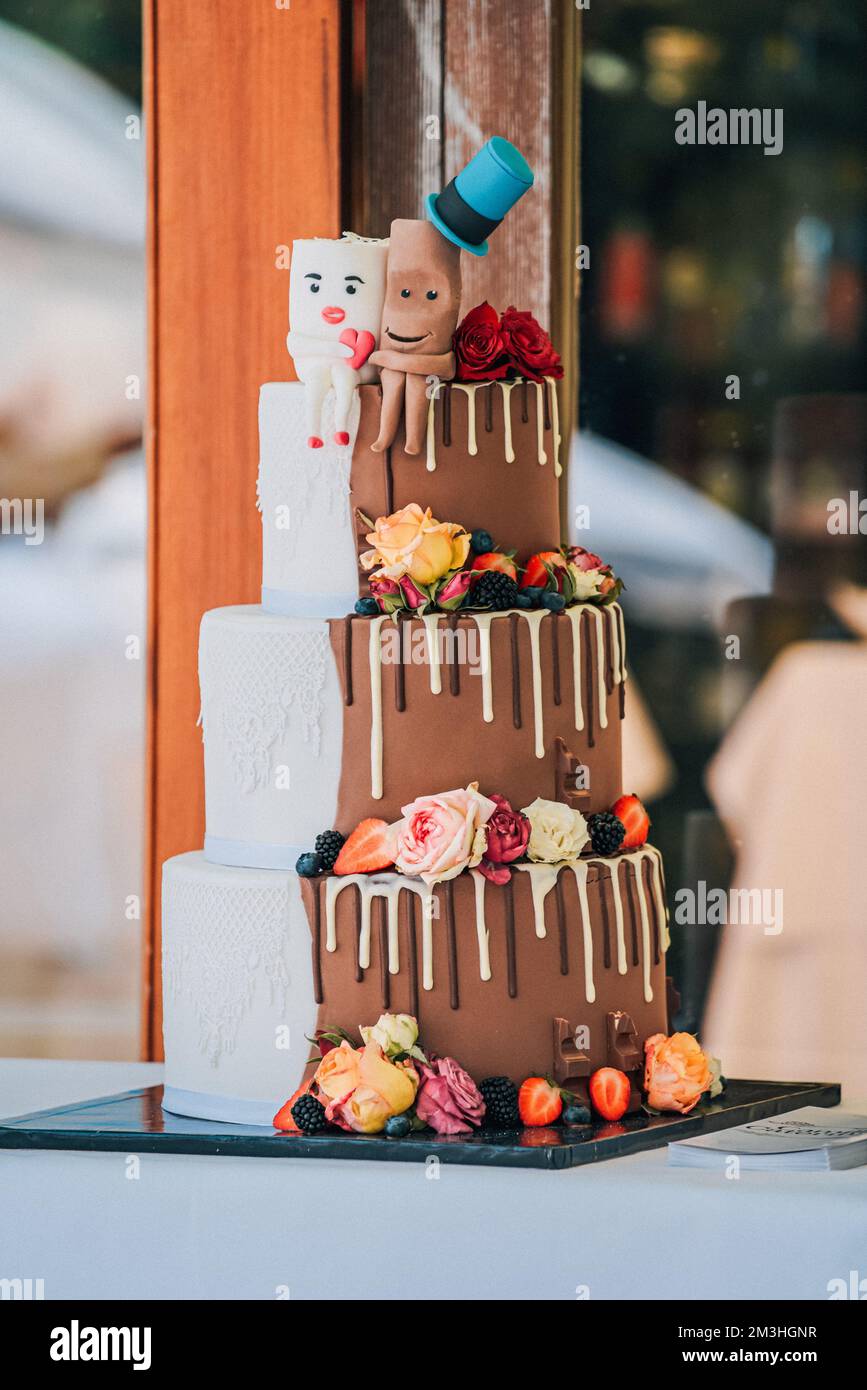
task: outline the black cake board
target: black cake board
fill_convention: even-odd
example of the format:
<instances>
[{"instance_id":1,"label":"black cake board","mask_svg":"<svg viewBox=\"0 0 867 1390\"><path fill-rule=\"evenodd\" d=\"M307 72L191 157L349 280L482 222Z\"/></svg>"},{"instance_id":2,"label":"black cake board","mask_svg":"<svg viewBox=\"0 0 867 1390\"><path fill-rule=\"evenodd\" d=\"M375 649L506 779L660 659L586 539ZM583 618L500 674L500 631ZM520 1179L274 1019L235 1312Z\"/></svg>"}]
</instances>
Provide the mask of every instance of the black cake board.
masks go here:
<instances>
[{"instance_id":1,"label":"black cake board","mask_svg":"<svg viewBox=\"0 0 867 1390\"><path fill-rule=\"evenodd\" d=\"M424 1162L434 1156L443 1163L543 1169L564 1169L657 1148L671 1141L739 1125L809 1105L830 1107L840 1103L840 1084L729 1080L721 1097L701 1104L688 1116L636 1113L615 1124L597 1123L582 1127L557 1126L516 1130L480 1130L470 1135L438 1136L427 1129L399 1139L331 1131L315 1136L286 1134L260 1128L187 1118L162 1111L162 1086L147 1087L0 1121L0 1148L187 1154L242 1157L347 1159Z\"/></svg>"}]
</instances>

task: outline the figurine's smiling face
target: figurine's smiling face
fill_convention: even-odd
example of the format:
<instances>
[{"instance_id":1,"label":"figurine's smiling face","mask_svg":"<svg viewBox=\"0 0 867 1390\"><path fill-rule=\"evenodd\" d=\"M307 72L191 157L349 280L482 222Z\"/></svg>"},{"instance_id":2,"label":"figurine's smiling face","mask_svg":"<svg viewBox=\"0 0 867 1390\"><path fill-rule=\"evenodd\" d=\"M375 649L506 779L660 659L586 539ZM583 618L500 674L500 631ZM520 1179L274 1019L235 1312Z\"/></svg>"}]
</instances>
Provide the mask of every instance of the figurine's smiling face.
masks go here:
<instances>
[{"instance_id":1,"label":"figurine's smiling face","mask_svg":"<svg viewBox=\"0 0 867 1390\"><path fill-rule=\"evenodd\" d=\"M331 240L298 240L294 243L290 275L290 325L295 332L318 338L337 339L348 329L378 333L385 290L387 243L366 243L347 239Z\"/></svg>"},{"instance_id":2,"label":"figurine's smiling face","mask_svg":"<svg viewBox=\"0 0 867 1390\"><path fill-rule=\"evenodd\" d=\"M389 255L387 291L382 321L381 347L398 351L441 354L450 350L459 310L461 290L459 250L444 239L431 224L419 221L399 220L392 224Z\"/></svg>"}]
</instances>

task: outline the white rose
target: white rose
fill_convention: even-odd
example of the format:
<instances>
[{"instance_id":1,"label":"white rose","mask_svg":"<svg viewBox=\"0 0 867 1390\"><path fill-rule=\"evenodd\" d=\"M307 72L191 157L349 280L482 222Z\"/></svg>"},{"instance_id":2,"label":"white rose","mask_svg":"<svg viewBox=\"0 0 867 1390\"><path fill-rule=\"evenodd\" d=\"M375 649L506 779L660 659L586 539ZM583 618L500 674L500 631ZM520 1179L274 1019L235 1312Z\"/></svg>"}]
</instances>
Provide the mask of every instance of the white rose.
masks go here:
<instances>
[{"instance_id":1,"label":"white rose","mask_svg":"<svg viewBox=\"0 0 867 1390\"><path fill-rule=\"evenodd\" d=\"M418 1038L418 1026L415 1018L411 1015L383 1013L374 1027L361 1027L360 1031L365 1044L372 1042L378 1043L386 1057L392 1057L404 1052L411 1052Z\"/></svg>"},{"instance_id":2,"label":"white rose","mask_svg":"<svg viewBox=\"0 0 867 1390\"><path fill-rule=\"evenodd\" d=\"M722 1071L721 1061L717 1058L708 1056L708 1064L712 1079L709 1095L712 1100L721 1094L723 1090Z\"/></svg>"},{"instance_id":3,"label":"white rose","mask_svg":"<svg viewBox=\"0 0 867 1390\"><path fill-rule=\"evenodd\" d=\"M588 570L581 570L576 564L570 564L569 569L572 582L574 586L576 601L585 601L599 596L602 577L602 572L599 568Z\"/></svg>"},{"instance_id":4,"label":"white rose","mask_svg":"<svg viewBox=\"0 0 867 1390\"><path fill-rule=\"evenodd\" d=\"M523 809L523 813L530 821L531 831L527 851L528 857L535 862L553 863L577 858L590 838L585 819L580 812L562 803L537 798L531 805Z\"/></svg>"}]
</instances>

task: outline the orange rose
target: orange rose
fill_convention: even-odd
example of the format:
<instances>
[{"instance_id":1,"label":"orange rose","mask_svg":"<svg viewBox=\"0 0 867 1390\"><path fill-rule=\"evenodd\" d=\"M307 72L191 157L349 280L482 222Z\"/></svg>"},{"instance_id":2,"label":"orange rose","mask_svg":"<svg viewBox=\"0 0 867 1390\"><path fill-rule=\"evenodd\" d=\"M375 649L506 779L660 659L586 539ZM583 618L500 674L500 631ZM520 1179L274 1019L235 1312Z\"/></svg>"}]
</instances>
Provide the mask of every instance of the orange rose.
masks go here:
<instances>
[{"instance_id":1,"label":"orange rose","mask_svg":"<svg viewBox=\"0 0 867 1390\"><path fill-rule=\"evenodd\" d=\"M429 508L424 512L418 504L413 503L386 517L379 517L366 539L373 548L361 556L361 563L368 571L379 565L376 575L398 580L407 574L418 584L427 585L433 584L451 570L460 568L465 562L469 553L470 535L457 523L442 523L433 518Z\"/></svg>"},{"instance_id":2,"label":"orange rose","mask_svg":"<svg viewBox=\"0 0 867 1390\"><path fill-rule=\"evenodd\" d=\"M368 1134L380 1132L390 1117L404 1112L414 1103L418 1086L418 1076L412 1065L392 1063L386 1058L380 1045L371 1041L362 1049L355 1049L345 1040L339 1047L328 1052L321 1062L314 1079L326 1103L326 1116L329 1121L349 1130Z\"/></svg>"},{"instance_id":3,"label":"orange rose","mask_svg":"<svg viewBox=\"0 0 867 1390\"><path fill-rule=\"evenodd\" d=\"M694 1036L683 1031L667 1037L660 1033L652 1036L645 1042L645 1072L644 1083L649 1106L659 1110L670 1110L685 1114L692 1110L704 1092L709 1091L713 1080L708 1060Z\"/></svg>"}]
</instances>

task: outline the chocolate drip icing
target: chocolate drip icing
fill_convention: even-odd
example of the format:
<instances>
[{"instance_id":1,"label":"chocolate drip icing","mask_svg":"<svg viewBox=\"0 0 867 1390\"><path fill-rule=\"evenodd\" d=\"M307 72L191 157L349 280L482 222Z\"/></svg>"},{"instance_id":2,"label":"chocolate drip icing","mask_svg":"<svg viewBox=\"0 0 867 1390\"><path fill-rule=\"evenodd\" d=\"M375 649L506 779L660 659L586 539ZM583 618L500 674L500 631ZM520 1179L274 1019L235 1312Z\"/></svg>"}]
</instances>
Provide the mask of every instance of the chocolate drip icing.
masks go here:
<instances>
[{"instance_id":1,"label":"chocolate drip icing","mask_svg":"<svg viewBox=\"0 0 867 1390\"><path fill-rule=\"evenodd\" d=\"M451 643L449 669L450 691L453 696L460 696L460 673L458 647L457 640ZM452 633L457 633L458 625L458 614L453 612L448 615L448 626Z\"/></svg>"},{"instance_id":2,"label":"chocolate drip icing","mask_svg":"<svg viewBox=\"0 0 867 1390\"><path fill-rule=\"evenodd\" d=\"M526 424L529 420L529 384L527 380L522 380L521 385L521 421Z\"/></svg>"},{"instance_id":3,"label":"chocolate drip icing","mask_svg":"<svg viewBox=\"0 0 867 1390\"><path fill-rule=\"evenodd\" d=\"M569 972L568 949L568 939L564 895L561 875L558 873L555 889L555 895L557 911L560 963L560 973L567 976Z\"/></svg>"},{"instance_id":4,"label":"chocolate drip icing","mask_svg":"<svg viewBox=\"0 0 867 1390\"><path fill-rule=\"evenodd\" d=\"M516 729L522 729L521 695L520 665L518 631L519 617L517 613L511 613L510 618L510 628L512 671L512 690L513 724Z\"/></svg>"},{"instance_id":5,"label":"chocolate drip icing","mask_svg":"<svg viewBox=\"0 0 867 1390\"><path fill-rule=\"evenodd\" d=\"M417 932L416 927L416 896L414 892L405 892L403 896L406 906L407 934L408 944L410 998L410 1012L417 1020L419 1017L418 962Z\"/></svg>"},{"instance_id":6,"label":"chocolate drip icing","mask_svg":"<svg viewBox=\"0 0 867 1390\"><path fill-rule=\"evenodd\" d=\"M660 935L661 925L656 908L656 900L652 890L653 866L648 863L648 872L646 876L648 886L649 900L652 906L652 935L654 964L659 964L660 958Z\"/></svg>"},{"instance_id":7,"label":"chocolate drip icing","mask_svg":"<svg viewBox=\"0 0 867 1390\"><path fill-rule=\"evenodd\" d=\"M362 902L361 888L353 884L355 890L353 895L355 922L355 929L353 935L355 975L356 982L363 982L364 974L360 961L360 946L362 926L361 920Z\"/></svg>"},{"instance_id":8,"label":"chocolate drip icing","mask_svg":"<svg viewBox=\"0 0 867 1390\"><path fill-rule=\"evenodd\" d=\"M347 617L344 621L344 650L343 654L344 674L344 704L350 707L353 703L352 645L352 617Z\"/></svg>"},{"instance_id":9,"label":"chocolate drip icing","mask_svg":"<svg viewBox=\"0 0 867 1390\"><path fill-rule=\"evenodd\" d=\"M458 966L454 898L454 885L452 881L447 881L444 886L446 917L446 926L448 957L449 995L450 1007L454 1010L459 1009Z\"/></svg>"},{"instance_id":10,"label":"chocolate drip icing","mask_svg":"<svg viewBox=\"0 0 867 1390\"><path fill-rule=\"evenodd\" d=\"M398 659L395 665L395 704L398 712L404 712L406 708L405 667L405 636L404 615L399 609L395 615L397 623L398 643Z\"/></svg>"},{"instance_id":11,"label":"chocolate drip icing","mask_svg":"<svg viewBox=\"0 0 867 1390\"><path fill-rule=\"evenodd\" d=\"M387 515L391 515L394 510L394 485L391 446L384 451L383 460L386 503L386 511Z\"/></svg>"},{"instance_id":12,"label":"chocolate drip icing","mask_svg":"<svg viewBox=\"0 0 867 1390\"><path fill-rule=\"evenodd\" d=\"M614 687L613 646L609 624L606 618L604 622L603 635L605 659L605 684L607 695L611 695Z\"/></svg>"},{"instance_id":13,"label":"chocolate drip icing","mask_svg":"<svg viewBox=\"0 0 867 1390\"><path fill-rule=\"evenodd\" d=\"M607 885L600 876L598 888L601 906L603 933L603 962L606 969L611 967L611 954L610 923L607 890ZM612 891L616 891L609 871L609 882L611 883Z\"/></svg>"},{"instance_id":14,"label":"chocolate drip icing","mask_svg":"<svg viewBox=\"0 0 867 1390\"><path fill-rule=\"evenodd\" d=\"M314 999L317 1004L321 1004L324 998L323 989L321 959L321 890L321 885L317 883L312 888L312 959L314 994Z\"/></svg>"},{"instance_id":15,"label":"chocolate drip icing","mask_svg":"<svg viewBox=\"0 0 867 1390\"><path fill-rule=\"evenodd\" d=\"M555 706L561 706L560 644L559 639L561 613L553 612L548 626L551 633L552 652L553 688L553 698Z\"/></svg>"},{"instance_id":16,"label":"chocolate drip icing","mask_svg":"<svg viewBox=\"0 0 867 1390\"><path fill-rule=\"evenodd\" d=\"M625 684L622 680L619 686L619 715L621 720L623 720L625 716Z\"/></svg>"},{"instance_id":17,"label":"chocolate drip icing","mask_svg":"<svg viewBox=\"0 0 867 1390\"><path fill-rule=\"evenodd\" d=\"M382 1008L387 1011L390 1007L390 980L388 962L388 939L387 904L385 898L377 898L376 903L378 910L378 922L380 973Z\"/></svg>"},{"instance_id":18,"label":"chocolate drip icing","mask_svg":"<svg viewBox=\"0 0 867 1390\"><path fill-rule=\"evenodd\" d=\"M583 661L585 682L586 718L587 741L590 748L595 747L594 702L595 691L594 674L593 666L594 662L593 644L591 628L586 614L582 613L580 624L581 628L581 638L583 650Z\"/></svg>"},{"instance_id":19,"label":"chocolate drip icing","mask_svg":"<svg viewBox=\"0 0 867 1390\"><path fill-rule=\"evenodd\" d=\"M514 999L517 995L516 956L514 901L513 885L511 879L504 887L506 925L505 923L506 939L508 989L509 996Z\"/></svg>"},{"instance_id":20,"label":"chocolate drip icing","mask_svg":"<svg viewBox=\"0 0 867 1390\"><path fill-rule=\"evenodd\" d=\"M442 430L443 444L447 447L451 446L452 440L452 387L451 383L446 383L443 395Z\"/></svg>"},{"instance_id":21,"label":"chocolate drip icing","mask_svg":"<svg viewBox=\"0 0 867 1390\"><path fill-rule=\"evenodd\" d=\"M638 887L635 873L631 872L628 863L625 867L626 893L629 912L632 955L632 965L636 967L639 965L638 916L635 898Z\"/></svg>"},{"instance_id":22,"label":"chocolate drip icing","mask_svg":"<svg viewBox=\"0 0 867 1390\"><path fill-rule=\"evenodd\" d=\"M550 401L548 383L546 382L542 384L543 411L543 423L545 431L551 429L551 423ZM553 387L550 389L557 389Z\"/></svg>"}]
</instances>

